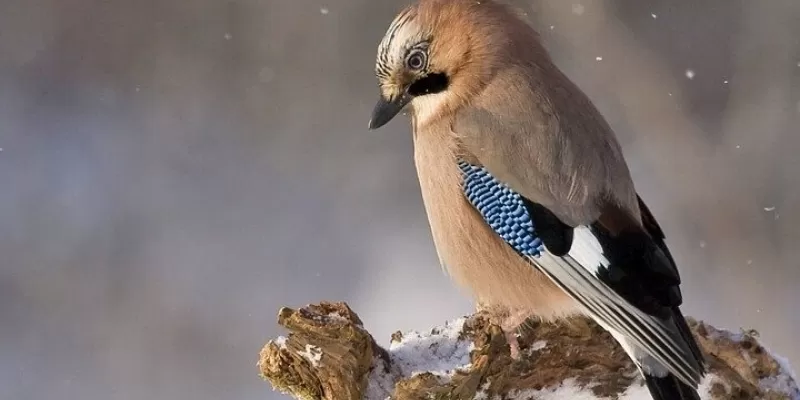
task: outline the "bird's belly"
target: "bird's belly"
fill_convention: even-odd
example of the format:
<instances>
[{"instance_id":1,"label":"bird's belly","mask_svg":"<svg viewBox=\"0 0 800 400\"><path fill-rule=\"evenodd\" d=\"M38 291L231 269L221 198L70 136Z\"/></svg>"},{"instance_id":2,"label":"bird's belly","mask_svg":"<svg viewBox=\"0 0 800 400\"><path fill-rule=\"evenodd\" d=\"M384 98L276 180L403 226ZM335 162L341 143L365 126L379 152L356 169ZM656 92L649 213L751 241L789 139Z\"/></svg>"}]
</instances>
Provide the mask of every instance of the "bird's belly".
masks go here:
<instances>
[{"instance_id":1,"label":"bird's belly","mask_svg":"<svg viewBox=\"0 0 800 400\"><path fill-rule=\"evenodd\" d=\"M431 143L418 143L425 138L418 138L415 144L415 155L423 198L437 252L443 267L451 278L460 286L467 289L475 300L486 306L500 306L514 312L537 316L548 319L576 313L576 303L517 253L496 234L467 200L462 191L460 174L454 158L429 154Z\"/></svg>"},{"instance_id":2,"label":"bird's belly","mask_svg":"<svg viewBox=\"0 0 800 400\"><path fill-rule=\"evenodd\" d=\"M442 265L455 282L469 290L477 301L485 305L502 306L514 311L520 311L548 319L574 313L574 302L564 292L515 252L490 229L479 215L466 205L459 204L454 208L463 208L461 215L451 219L452 224L431 224ZM440 211L429 207L428 211L434 219ZM464 203L455 199L452 203Z\"/></svg>"}]
</instances>

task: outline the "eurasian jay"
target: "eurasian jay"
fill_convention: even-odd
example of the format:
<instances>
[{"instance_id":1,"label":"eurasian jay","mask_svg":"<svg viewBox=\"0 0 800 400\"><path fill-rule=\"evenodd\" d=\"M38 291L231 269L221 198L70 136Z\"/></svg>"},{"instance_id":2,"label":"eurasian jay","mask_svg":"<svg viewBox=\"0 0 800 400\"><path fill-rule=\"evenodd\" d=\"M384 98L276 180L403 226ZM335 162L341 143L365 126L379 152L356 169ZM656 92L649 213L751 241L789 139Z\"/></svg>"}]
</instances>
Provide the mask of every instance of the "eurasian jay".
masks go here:
<instances>
[{"instance_id":1,"label":"eurasian jay","mask_svg":"<svg viewBox=\"0 0 800 400\"><path fill-rule=\"evenodd\" d=\"M443 267L458 284L468 289L478 302L549 320L583 312L611 333L637 366L655 400L700 399L696 389L705 372L705 361L679 308L682 303L679 274L658 223L638 195L615 134L586 95L556 67L533 29L509 7L491 0L422 0L397 14L378 47L376 71L381 93L368 127L377 130L408 106L411 116L415 162L434 243Z\"/></svg>"}]
</instances>

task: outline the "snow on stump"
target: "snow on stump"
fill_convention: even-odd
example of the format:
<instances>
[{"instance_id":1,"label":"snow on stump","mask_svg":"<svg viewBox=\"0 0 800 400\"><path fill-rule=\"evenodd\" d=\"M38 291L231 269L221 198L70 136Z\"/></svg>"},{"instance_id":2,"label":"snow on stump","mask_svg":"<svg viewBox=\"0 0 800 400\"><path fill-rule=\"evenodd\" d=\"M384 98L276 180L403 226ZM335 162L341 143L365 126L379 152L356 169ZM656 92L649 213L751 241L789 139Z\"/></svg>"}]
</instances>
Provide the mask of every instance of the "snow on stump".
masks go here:
<instances>
[{"instance_id":1,"label":"snow on stump","mask_svg":"<svg viewBox=\"0 0 800 400\"><path fill-rule=\"evenodd\" d=\"M388 350L381 348L363 327L360 318L344 303L323 303L294 310L285 307L279 311L278 323L290 331L288 337L272 340L262 349L258 365L262 375L276 389L299 399L365 399L369 400L466 399L486 400L503 399L593 399L650 400L650 395L627 356L610 335L591 320L578 317L556 323L530 322L520 330L519 342L522 355L519 360L512 360L503 330L489 322L489 316L483 312L453 321L424 333L416 332L394 333ZM800 391L786 361L774 356L759 343L755 332L732 333L716 329L704 323L690 320L690 325L708 360L710 373L699 388L704 399L769 400L800 400Z\"/></svg>"}]
</instances>

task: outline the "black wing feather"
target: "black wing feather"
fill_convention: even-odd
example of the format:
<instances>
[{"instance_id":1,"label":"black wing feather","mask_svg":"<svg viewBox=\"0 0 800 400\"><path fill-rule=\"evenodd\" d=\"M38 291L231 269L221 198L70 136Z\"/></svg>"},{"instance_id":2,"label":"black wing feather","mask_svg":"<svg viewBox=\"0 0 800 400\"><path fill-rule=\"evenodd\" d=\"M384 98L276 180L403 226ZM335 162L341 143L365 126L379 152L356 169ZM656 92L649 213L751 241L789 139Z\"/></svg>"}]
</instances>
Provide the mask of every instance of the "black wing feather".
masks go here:
<instances>
[{"instance_id":1,"label":"black wing feather","mask_svg":"<svg viewBox=\"0 0 800 400\"><path fill-rule=\"evenodd\" d=\"M671 308L673 318L681 335L687 343L695 359L701 367L704 373L705 358L696 341L679 307L682 303L682 294L678 286L681 281L676 262L675 261L665 242L666 236L662 229L641 196L637 195L643 225L651 236L653 240L669 260L669 264L672 268L674 277L677 282L674 290L669 293L674 297L670 299L673 304Z\"/></svg>"}]
</instances>

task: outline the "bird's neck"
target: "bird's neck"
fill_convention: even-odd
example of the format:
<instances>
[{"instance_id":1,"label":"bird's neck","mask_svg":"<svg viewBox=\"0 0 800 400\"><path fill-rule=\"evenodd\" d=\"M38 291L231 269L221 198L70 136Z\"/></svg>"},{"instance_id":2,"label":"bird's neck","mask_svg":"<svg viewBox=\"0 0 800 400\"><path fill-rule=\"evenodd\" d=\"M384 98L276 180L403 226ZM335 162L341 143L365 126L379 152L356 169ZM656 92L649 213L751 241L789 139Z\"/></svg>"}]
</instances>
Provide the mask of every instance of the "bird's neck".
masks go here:
<instances>
[{"instance_id":1,"label":"bird's neck","mask_svg":"<svg viewBox=\"0 0 800 400\"><path fill-rule=\"evenodd\" d=\"M434 121L419 121L420 116L416 114L411 117L414 125L414 157L419 179L423 192L458 190L460 180L458 176L457 161L460 148L448 123L442 120Z\"/></svg>"},{"instance_id":2,"label":"bird's neck","mask_svg":"<svg viewBox=\"0 0 800 400\"><path fill-rule=\"evenodd\" d=\"M441 125L447 124L454 110L457 106L454 96L446 90L445 92L429 94L415 98L411 104L411 111L413 124L415 129L426 129L430 126Z\"/></svg>"}]
</instances>

